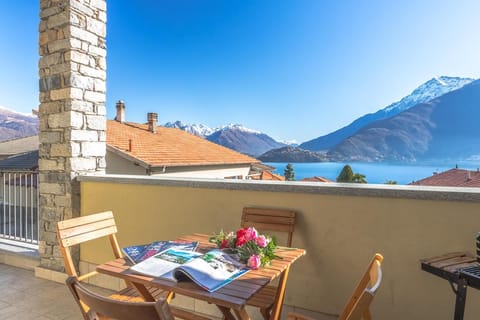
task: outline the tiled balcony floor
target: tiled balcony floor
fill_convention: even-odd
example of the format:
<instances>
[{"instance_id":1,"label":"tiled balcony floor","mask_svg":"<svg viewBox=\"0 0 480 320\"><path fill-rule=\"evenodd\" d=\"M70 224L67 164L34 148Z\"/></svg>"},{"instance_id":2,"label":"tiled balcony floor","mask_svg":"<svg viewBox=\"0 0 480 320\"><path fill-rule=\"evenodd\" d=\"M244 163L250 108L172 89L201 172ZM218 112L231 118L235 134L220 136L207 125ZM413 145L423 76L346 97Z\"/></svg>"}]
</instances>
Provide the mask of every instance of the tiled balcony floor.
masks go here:
<instances>
[{"instance_id":1,"label":"tiled balcony floor","mask_svg":"<svg viewBox=\"0 0 480 320\"><path fill-rule=\"evenodd\" d=\"M7 319L18 319L27 320L31 319L42 320L64 319L79 320L83 319L77 306L66 285L34 277L33 271L23 269L3 264L0 264L0 320Z\"/></svg>"},{"instance_id":2,"label":"tiled balcony floor","mask_svg":"<svg viewBox=\"0 0 480 320\"><path fill-rule=\"evenodd\" d=\"M24 269L0 263L0 320L9 319L34 320L81 320L83 319L77 306L66 285L48 280L35 277L34 272L29 270ZM315 313L306 314L320 320L331 320L335 317ZM288 308L285 309L282 319L286 319L285 314Z\"/></svg>"}]
</instances>

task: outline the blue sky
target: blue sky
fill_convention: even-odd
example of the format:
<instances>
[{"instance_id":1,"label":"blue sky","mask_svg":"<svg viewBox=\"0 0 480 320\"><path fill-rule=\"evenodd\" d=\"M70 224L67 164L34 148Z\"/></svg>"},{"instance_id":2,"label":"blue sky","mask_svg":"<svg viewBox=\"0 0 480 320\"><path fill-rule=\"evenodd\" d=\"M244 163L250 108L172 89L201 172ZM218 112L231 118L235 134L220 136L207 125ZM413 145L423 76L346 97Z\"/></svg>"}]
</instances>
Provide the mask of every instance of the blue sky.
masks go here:
<instances>
[{"instance_id":1,"label":"blue sky","mask_svg":"<svg viewBox=\"0 0 480 320\"><path fill-rule=\"evenodd\" d=\"M305 141L330 132L349 123L359 116L382 108L406 95L423 82L440 75L480 78L480 44L478 40L480 0L441 1L427 0L330 1L314 0L108 0L107 110L109 120L115 116L115 102L120 99L125 100L127 121L146 122L146 112L158 112L160 123L178 120L191 123L201 123L214 127L230 123L238 123L266 133L277 139ZM23 113L38 108L38 27L39 1L31 0L0 1L0 105Z\"/></svg>"}]
</instances>

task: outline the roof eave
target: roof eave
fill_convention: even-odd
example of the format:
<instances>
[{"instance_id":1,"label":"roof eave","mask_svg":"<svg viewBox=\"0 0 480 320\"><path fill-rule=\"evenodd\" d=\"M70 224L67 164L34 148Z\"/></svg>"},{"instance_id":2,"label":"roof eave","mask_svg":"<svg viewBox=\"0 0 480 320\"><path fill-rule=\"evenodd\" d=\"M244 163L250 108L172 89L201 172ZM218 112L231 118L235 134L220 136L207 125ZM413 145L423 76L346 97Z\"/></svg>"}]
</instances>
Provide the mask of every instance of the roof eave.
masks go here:
<instances>
[{"instance_id":1,"label":"roof eave","mask_svg":"<svg viewBox=\"0 0 480 320\"><path fill-rule=\"evenodd\" d=\"M154 164L149 167L152 169L167 167L181 167L200 166L230 166L251 165L255 162L241 162L237 163L233 162L210 162L206 163L172 163Z\"/></svg>"}]
</instances>

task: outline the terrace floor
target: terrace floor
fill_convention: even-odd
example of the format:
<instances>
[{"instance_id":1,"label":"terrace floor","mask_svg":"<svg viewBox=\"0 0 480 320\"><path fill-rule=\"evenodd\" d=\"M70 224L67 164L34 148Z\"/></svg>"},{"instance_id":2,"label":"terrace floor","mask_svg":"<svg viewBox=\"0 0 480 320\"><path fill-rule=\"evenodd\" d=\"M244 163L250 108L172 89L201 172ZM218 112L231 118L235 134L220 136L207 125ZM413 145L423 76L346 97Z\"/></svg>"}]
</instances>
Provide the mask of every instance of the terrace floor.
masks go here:
<instances>
[{"instance_id":1,"label":"terrace floor","mask_svg":"<svg viewBox=\"0 0 480 320\"><path fill-rule=\"evenodd\" d=\"M77 306L66 285L35 277L34 272L29 270L19 268L4 264L0 264L0 320L7 319L20 319L27 320L31 319L42 320L59 320L64 319L79 320L83 319Z\"/></svg>"},{"instance_id":2,"label":"terrace floor","mask_svg":"<svg viewBox=\"0 0 480 320\"><path fill-rule=\"evenodd\" d=\"M37 249L32 245L19 244L16 242L3 239L0 244L0 320L8 319L37 320L82 320L83 318L78 307L65 284L60 283L36 277L33 268L38 265L38 258ZM337 318L332 316L304 310L304 315L308 315L320 320L331 320ZM286 314L293 309L285 305L282 315L282 319L286 319ZM95 287L93 290L103 294L107 294L108 290ZM252 314L253 319L261 319L260 313L256 314ZM182 307L182 299L177 299L178 306Z\"/></svg>"},{"instance_id":3,"label":"terrace floor","mask_svg":"<svg viewBox=\"0 0 480 320\"><path fill-rule=\"evenodd\" d=\"M35 276L33 271L20 268L0 263L0 320L11 319L34 320L82 320L83 318L66 285L48 280L42 279ZM325 315L309 314L320 320L330 320L335 318Z\"/></svg>"}]
</instances>

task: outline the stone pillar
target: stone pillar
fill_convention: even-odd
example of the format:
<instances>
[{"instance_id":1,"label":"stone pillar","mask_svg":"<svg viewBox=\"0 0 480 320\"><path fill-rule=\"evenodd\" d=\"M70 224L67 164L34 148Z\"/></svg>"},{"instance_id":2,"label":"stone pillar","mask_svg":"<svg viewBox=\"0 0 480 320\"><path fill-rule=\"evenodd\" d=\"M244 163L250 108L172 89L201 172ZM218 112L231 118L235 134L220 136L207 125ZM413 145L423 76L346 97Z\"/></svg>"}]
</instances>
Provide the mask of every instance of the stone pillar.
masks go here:
<instances>
[{"instance_id":1,"label":"stone pillar","mask_svg":"<svg viewBox=\"0 0 480 320\"><path fill-rule=\"evenodd\" d=\"M105 173L106 133L106 112L105 103L106 81L106 0L40 0L39 51L39 91L40 146L39 151L40 203L39 208L40 228L39 239L40 267L56 271L64 271L63 262L56 238L56 222L80 215L80 192L79 185L75 178L82 173Z\"/></svg>"}]
</instances>

